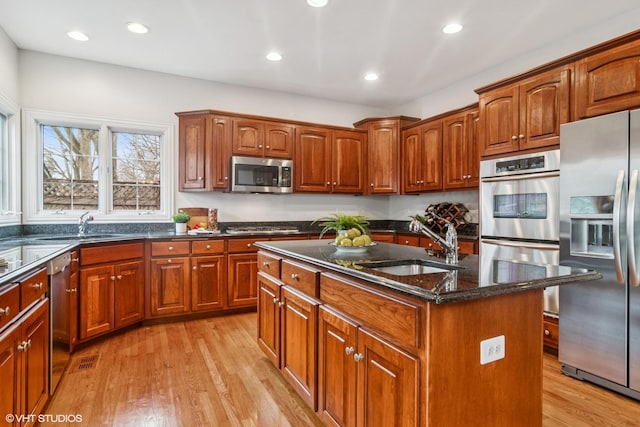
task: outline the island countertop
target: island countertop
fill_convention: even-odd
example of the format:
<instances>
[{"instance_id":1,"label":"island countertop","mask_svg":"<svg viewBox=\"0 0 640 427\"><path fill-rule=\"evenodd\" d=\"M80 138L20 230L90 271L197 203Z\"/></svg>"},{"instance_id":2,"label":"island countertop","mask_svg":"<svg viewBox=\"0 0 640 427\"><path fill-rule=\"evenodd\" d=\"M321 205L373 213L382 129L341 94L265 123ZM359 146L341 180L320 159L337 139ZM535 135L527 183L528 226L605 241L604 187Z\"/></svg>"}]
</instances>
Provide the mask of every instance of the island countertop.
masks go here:
<instances>
[{"instance_id":1,"label":"island countertop","mask_svg":"<svg viewBox=\"0 0 640 427\"><path fill-rule=\"evenodd\" d=\"M366 250L338 249L328 240L293 240L289 241L271 241L257 242L256 246L280 255L307 262L313 265L337 272L437 304L471 300L582 281L596 280L602 277L597 271L555 265L542 265L495 259L483 260L481 256L460 254L458 263L454 266L448 266L437 252L409 246L387 243L378 243ZM381 271L377 266L391 266L405 263L410 260L424 263L449 271L421 274L399 275ZM492 265L500 274L491 273Z\"/></svg>"}]
</instances>

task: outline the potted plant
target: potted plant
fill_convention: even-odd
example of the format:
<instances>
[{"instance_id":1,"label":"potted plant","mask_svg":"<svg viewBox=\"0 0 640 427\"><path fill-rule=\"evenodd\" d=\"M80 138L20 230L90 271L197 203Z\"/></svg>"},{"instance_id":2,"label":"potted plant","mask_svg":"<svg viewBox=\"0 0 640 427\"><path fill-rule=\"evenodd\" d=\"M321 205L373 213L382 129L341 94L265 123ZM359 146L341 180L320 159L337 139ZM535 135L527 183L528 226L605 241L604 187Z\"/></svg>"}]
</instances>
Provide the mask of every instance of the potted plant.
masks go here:
<instances>
[{"instance_id":1,"label":"potted plant","mask_svg":"<svg viewBox=\"0 0 640 427\"><path fill-rule=\"evenodd\" d=\"M319 238L322 238L327 232L332 231L336 232L336 237L335 242L336 246L369 246L372 244L368 227L369 223L365 215L348 215L339 213L335 213L330 215L316 219L312 224L319 223L322 228Z\"/></svg>"},{"instance_id":2,"label":"potted plant","mask_svg":"<svg viewBox=\"0 0 640 427\"><path fill-rule=\"evenodd\" d=\"M186 233L187 231L187 223L191 218L191 217L188 213L184 212L176 212L172 217L176 225L176 233Z\"/></svg>"}]
</instances>

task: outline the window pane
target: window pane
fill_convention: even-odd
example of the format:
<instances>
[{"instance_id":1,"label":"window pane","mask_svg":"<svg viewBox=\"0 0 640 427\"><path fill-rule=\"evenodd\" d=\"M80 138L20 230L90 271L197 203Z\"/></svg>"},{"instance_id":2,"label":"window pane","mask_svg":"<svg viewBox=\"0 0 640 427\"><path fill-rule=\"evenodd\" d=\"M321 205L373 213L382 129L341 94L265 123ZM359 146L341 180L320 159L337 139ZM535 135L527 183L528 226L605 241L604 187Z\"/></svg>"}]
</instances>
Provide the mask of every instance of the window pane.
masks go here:
<instances>
[{"instance_id":1,"label":"window pane","mask_svg":"<svg viewBox=\"0 0 640 427\"><path fill-rule=\"evenodd\" d=\"M7 119L6 115L0 114L0 212L6 212L9 208L9 170L8 165L9 159Z\"/></svg>"},{"instance_id":2,"label":"window pane","mask_svg":"<svg viewBox=\"0 0 640 427\"><path fill-rule=\"evenodd\" d=\"M113 132L112 139L113 185L113 210L160 210L160 136L135 133Z\"/></svg>"},{"instance_id":3,"label":"window pane","mask_svg":"<svg viewBox=\"0 0 640 427\"><path fill-rule=\"evenodd\" d=\"M98 208L98 148L99 130L69 127L42 125L43 157L43 210L67 210L90 209L94 210Z\"/></svg>"}]
</instances>

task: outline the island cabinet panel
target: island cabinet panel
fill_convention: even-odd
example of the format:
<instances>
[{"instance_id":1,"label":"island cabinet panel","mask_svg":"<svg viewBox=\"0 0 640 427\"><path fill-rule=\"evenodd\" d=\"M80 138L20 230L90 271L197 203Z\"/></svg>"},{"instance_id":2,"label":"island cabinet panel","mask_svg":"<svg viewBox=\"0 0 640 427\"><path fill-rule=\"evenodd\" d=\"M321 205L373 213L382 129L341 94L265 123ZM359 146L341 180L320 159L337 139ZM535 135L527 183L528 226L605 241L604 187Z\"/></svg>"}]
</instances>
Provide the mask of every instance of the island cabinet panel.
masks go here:
<instances>
[{"instance_id":1,"label":"island cabinet panel","mask_svg":"<svg viewBox=\"0 0 640 427\"><path fill-rule=\"evenodd\" d=\"M575 120L640 107L640 39L591 55L576 62L576 88L575 92L576 104Z\"/></svg>"},{"instance_id":2,"label":"island cabinet panel","mask_svg":"<svg viewBox=\"0 0 640 427\"><path fill-rule=\"evenodd\" d=\"M429 340L426 358L430 367L426 380L431 390L427 400L428 425L461 425L542 426L542 324L540 317L543 307L543 289L537 290L441 305L430 304L428 308L427 335ZM484 365L480 364L480 341L502 335L505 337L504 358Z\"/></svg>"},{"instance_id":3,"label":"island cabinet panel","mask_svg":"<svg viewBox=\"0 0 640 427\"><path fill-rule=\"evenodd\" d=\"M280 342L281 344L280 325L281 289L282 285L279 281L271 276L266 272L260 271L258 277L258 345L273 364L280 369Z\"/></svg>"}]
</instances>

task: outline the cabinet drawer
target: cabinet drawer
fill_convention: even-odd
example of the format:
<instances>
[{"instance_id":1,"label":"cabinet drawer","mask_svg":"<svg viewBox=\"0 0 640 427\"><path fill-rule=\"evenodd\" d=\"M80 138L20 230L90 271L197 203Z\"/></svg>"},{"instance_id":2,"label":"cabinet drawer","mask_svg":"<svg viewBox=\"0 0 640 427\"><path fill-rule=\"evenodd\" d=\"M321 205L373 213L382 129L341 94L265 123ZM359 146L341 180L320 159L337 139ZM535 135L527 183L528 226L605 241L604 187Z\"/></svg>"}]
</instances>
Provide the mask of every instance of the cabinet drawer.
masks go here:
<instances>
[{"instance_id":1,"label":"cabinet drawer","mask_svg":"<svg viewBox=\"0 0 640 427\"><path fill-rule=\"evenodd\" d=\"M319 293L319 287L318 283L319 271L309 267L287 260L282 260L281 269L281 279L283 283L301 291L306 294L313 297L317 297Z\"/></svg>"},{"instance_id":2,"label":"cabinet drawer","mask_svg":"<svg viewBox=\"0 0 640 427\"><path fill-rule=\"evenodd\" d=\"M371 237L374 242L378 242L395 243L396 239L396 237L395 233L391 232L375 232L371 234Z\"/></svg>"},{"instance_id":3,"label":"cabinet drawer","mask_svg":"<svg viewBox=\"0 0 640 427\"><path fill-rule=\"evenodd\" d=\"M20 286L21 301L20 306L21 310L25 308L45 294L48 289L48 282L47 269L43 267L41 270L21 281Z\"/></svg>"},{"instance_id":4,"label":"cabinet drawer","mask_svg":"<svg viewBox=\"0 0 640 427\"><path fill-rule=\"evenodd\" d=\"M403 346L420 347L421 343L420 336L422 332L420 326L423 316L421 306L395 296L389 295L368 287L328 273L322 273L320 280L320 301L358 320L367 329L374 330L394 339L393 342Z\"/></svg>"},{"instance_id":5,"label":"cabinet drawer","mask_svg":"<svg viewBox=\"0 0 640 427\"><path fill-rule=\"evenodd\" d=\"M398 234L396 237L396 243L398 244L418 247L419 245L420 247L420 236L418 235Z\"/></svg>"},{"instance_id":6,"label":"cabinet drawer","mask_svg":"<svg viewBox=\"0 0 640 427\"><path fill-rule=\"evenodd\" d=\"M17 283L4 291L0 295L0 330L14 318L15 318L20 310L19 302L20 298L20 287Z\"/></svg>"},{"instance_id":7,"label":"cabinet drawer","mask_svg":"<svg viewBox=\"0 0 640 427\"><path fill-rule=\"evenodd\" d=\"M84 266L92 264L104 263L136 258L142 258L144 253L143 244L142 242L133 243L110 245L102 245L90 247L84 247L80 249L80 260L81 266Z\"/></svg>"},{"instance_id":8,"label":"cabinet drawer","mask_svg":"<svg viewBox=\"0 0 640 427\"><path fill-rule=\"evenodd\" d=\"M173 241L169 242L151 242L151 257L164 256L189 255L190 251L190 241Z\"/></svg>"},{"instance_id":9,"label":"cabinet drawer","mask_svg":"<svg viewBox=\"0 0 640 427\"><path fill-rule=\"evenodd\" d=\"M234 239L228 239L228 252L231 253L253 252L257 252L258 248L254 244L255 242L260 241L266 241L270 239L264 237L260 238L256 238Z\"/></svg>"},{"instance_id":10,"label":"cabinet drawer","mask_svg":"<svg viewBox=\"0 0 640 427\"><path fill-rule=\"evenodd\" d=\"M272 277L278 279L280 278L280 258L260 251L257 256L259 270L266 273Z\"/></svg>"},{"instance_id":11,"label":"cabinet drawer","mask_svg":"<svg viewBox=\"0 0 640 427\"><path fill-rule=\"evenodd\" d=\"M476 252L475 246L475 241L469 240L458 240L458 242L459 252L465 254L475 254Z\"/></svg>"},{"instance_id":12,"label":"cabinet drawer","mask_svg":"<svg viewBox=\"0 0 640 427\"><path fill-rule=\"evenodd\" d=\"M543 341L544 347L548 349L556 352L558 351L559 337L559 328L558 319L552 317L544 316L543 327Z\"/></svg>"},{"instance_id":13,"label":"cabinet drawer","mask_svg":"<svg viewBox=\"0 0 640 427\"><path fill-rule=\"evenodd\" d=\"M225 240L208 240L206 241L192 241L192 254L215 254L224 253L225 247Z\"/></svg>"}]
</instances>

